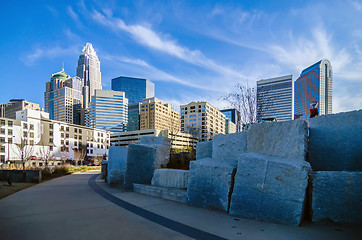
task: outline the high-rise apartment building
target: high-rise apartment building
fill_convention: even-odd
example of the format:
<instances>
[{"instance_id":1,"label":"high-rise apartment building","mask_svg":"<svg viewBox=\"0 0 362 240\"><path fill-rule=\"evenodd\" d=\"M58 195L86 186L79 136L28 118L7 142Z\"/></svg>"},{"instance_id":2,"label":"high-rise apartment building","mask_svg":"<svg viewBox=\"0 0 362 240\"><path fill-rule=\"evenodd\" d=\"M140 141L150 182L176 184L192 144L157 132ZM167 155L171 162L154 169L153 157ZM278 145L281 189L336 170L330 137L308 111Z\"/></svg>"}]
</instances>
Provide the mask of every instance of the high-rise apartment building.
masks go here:
<instances>
[{"instance_id":1,"label":"high-rise apartment building","mask_svg":"<svg viewBox=\"0 0 362 240\"><path fill-rule=\"evenodd\" d=\"M182 132L191 134L198 137L199 141L206 141L212 139L214 135L221 134L225 134L225 115L218 109L213 106L207 102L192 102L188 104L180 106L181 110L181 130Z\"/></svg>"},{"instance_id":2,"label":"high-rise apartment building","mask_svg":"<svg viewBox=\"0 0 362 240\"><path fill-rule=\"evenodd\" d=\"M140 122L140 130L151 129L165 130L176 131L174 132L180 131L180 113L177 112L171 109L171 105L163 103L163 102L155 97L149 98L144 99L141 105Z\"/></svg>"},{"instance_id":3,"label":"high-rise apartment building","mask_svg":"<svg viewBox=\"0 0 362 240\"><path fill-rule=\"evenodd\" d=\"M96 89L91 101L90 107L87 116L87 126L89 127L107 130L113 132L121 132L126 131L126 128L128 120L128 99L125 98L125 93L120 91L104 90Z\"/></svg>"},{"instance_id":4,"label":"high-rise apartment building","mask_svg":"<svg viewBox=\"0 0 362 240\"><path fill-rule=\"evenodd\" d=\"M320 115L328 114L332 113L332 69L331 65L329 61L324 59L310 66L302 71L299 78L295 81L294 86L295 90L294 91L294 119L309 119L310 113L310 107L312 103L318 103L319 116Z\"/></svg>"},{"instance_id":5,"label":"high-rise apartment building","mask_svg":"<svg viewBox=\"0 0 362 240\"><path fill-rule=\"evenodd\" d=\"M154 97L154 83L146 79L120 76L122 77L118 77L111 80L111 89L115 91L121 91L125 92L125 97L129 100L129 104L137 103L142 102L143 99L150 98Z\"/></svg>"},{"instance_id":6,"label":"high-rise apartment building","mask_svg":"<svg viewBox=\"0 0 362 240\"><path fill-rule=\"evenodd\" d=\"M49 82L46 83L46 92L44 93L45 111L49 113L49 117L51 120L55 120L64 122L72 124L85 125L82 122L84 118L83 114L82 99L83 101L82 88L82 80L78 77L71 77L63 71L53 74Z\"/></svg>"},{"instance_id":7,"label":"high-rise apartment building","mask_svg":"<svg viewBox=\"0 0 362 240\"><path fill-rule=\"evenodd\" d=\"M86 110L88 108L91 101L91 98L94 94L95 89L102 89L101 80L100 62L96 53L91 43L87 43L78 59L77 75L83 82L82 88L83 98L83 106Z\"/></svg>"},{"instance_id":8,"label":"high-rise apartment building","mask_svg":"<svg viewBox=\"0 0 362 240\"><path fill-rule=\"evenodd\" d=\"M16 119L16 112L19 111L27 109L38 110L40 110L40 108L39 104L35 103L29 102L23 99L12 99L8 102L10 103L2 104L1 103L0 117L8 118L12 119Z\"/></svg>"},{"instance_id":9,"label":"high-rise apartment building","mask_svg":"<svg viewBox=\"0 0 362 240\"><path fill-rule=\"evenodd\" d=\"M293 89L292 75L285 75L287 76L275 77L277 78L264 79L257 81L257 121L259 122L263 119L269 119L273 118L277 121L283 121L292 120Z\"/></svg>"}]
</instances>

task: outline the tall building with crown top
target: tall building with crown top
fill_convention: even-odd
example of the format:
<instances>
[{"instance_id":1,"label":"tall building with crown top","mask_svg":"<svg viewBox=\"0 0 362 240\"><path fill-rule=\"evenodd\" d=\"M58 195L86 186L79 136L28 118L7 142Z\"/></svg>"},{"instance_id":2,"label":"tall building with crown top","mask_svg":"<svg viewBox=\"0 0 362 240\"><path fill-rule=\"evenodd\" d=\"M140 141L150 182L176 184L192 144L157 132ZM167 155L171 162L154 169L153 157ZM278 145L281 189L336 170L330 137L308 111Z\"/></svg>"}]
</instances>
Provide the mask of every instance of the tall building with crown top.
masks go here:
<instances>
[{"instance_id":1,"label":"tall building with crown top","mask_svg":"<svg viewBox=\"0 0 362 240\"><path fill-rule=\"evenodd\" d=\"M332 113L332 67L329 61L324 59L310 66L302 71L299 78L295 81L294 98L295 98L294 105L294 119L309 119L310 113L311 104L318 103L318 107L319 115L330 114Z\"/></svg>"},{"instance_id":2,"label":"tall building with crown top","mask_svg":"<svg viewBox=\"0 0 362 240\"><path fill-rule=\"evenodd\" d=\"M90 105L91 99L95 92L95 89L102 89L101 80L100 62L96 53L91 43L87 43L78 59L77 75L83 82L83 108L88 109Z\"/></svg>"}]
</instances>

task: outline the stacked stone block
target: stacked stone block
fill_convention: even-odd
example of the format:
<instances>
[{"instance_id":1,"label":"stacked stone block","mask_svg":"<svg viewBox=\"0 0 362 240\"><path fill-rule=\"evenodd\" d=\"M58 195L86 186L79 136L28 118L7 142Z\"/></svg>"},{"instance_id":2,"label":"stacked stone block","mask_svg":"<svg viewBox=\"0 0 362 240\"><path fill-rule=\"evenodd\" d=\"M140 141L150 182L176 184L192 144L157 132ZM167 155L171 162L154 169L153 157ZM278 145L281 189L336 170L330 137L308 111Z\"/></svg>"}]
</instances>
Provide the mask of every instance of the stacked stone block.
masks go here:
<instances>
[{"instance_id":1,"label":"stacked stone block","mask_svg":"<svg viewBox=\"0 0 362 240\"><path fill-rule=\"evenodd\" d=\"M109 151L107 171L107 183L111 186L123 187L124 185L124 181L126 169L128 150L128 148L119 146L110 146Z\"/></svg>"},{"instance_id":2,"label":"stacked stone block","mask_svg":"<svg viewBox=\"0 0 362 240\"><path fill-rule=\"evenodd\" d=\"M144 136L145 140L141 139L141 144L130 144L128 149L127 164L125 176L125 189L133 189L133 183L146 184L151 184L152 178L155 170L162 167L166 166L169 160L170 146L169 142L167 138L161 137L145 137Z\"/></svg>"}]
</instances>

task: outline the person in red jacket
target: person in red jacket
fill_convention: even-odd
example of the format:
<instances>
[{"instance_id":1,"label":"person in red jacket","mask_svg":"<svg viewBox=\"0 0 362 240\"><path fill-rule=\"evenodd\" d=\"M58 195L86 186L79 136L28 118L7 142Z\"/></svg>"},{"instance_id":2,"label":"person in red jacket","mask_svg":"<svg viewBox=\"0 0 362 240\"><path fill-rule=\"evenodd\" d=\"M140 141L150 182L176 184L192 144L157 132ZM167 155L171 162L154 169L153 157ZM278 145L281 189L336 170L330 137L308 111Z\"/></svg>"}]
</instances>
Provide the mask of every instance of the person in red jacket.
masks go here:
<instances>
[{"instance_id":1,"label":"person in red jacket","mask_svg":"<svg viewBox=\"0 0 362 240\"><path fill-rule=\"evenodd\" d=\"M319 115L318 108L318 102L313 102L312 104L311 102L310 117L311 118L312 118Z\"/></svg>"}]
</instances>

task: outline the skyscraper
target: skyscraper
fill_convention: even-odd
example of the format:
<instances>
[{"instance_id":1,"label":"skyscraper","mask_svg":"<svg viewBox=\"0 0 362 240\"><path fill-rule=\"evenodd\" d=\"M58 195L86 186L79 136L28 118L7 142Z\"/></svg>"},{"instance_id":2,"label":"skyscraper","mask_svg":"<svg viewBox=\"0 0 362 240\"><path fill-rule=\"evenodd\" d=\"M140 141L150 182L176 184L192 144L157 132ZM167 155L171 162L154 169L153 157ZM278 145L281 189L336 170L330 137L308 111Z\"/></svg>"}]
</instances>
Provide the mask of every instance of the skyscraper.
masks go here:
<instances>
[{"instance_id":1,"label":"skyscraper","mask_svg":"<svg viewBox=\"0 0 362 240\"><path fill-rule=\"evenodd\" d=\"M240 113L237 109L236 109L222 109L224 110L220 110L226 117L228 119L236 125L236 130L237 132L241 131Z\"/></svg>"},{"instance_id":2,"label":"skyscraper","mask_svg":"<svg viewBox=\"0 0 362 240\"><path fill-rule=\"evenodd\" d=\"M142 102L144 100L142 99L150 98L154 97L154 83L148 80L140 78L127 77L121 76L122 77L115 78L111 80L111 89L115 91L121 91L125 92L125 97L129 100L129 104Z\"/></svg>"},{"instance_id":3,"label":"skyscraper","mask_svg":"<svg viewBox=\"0 0 362 240\"><path fill-rule=\"evenodd\" d=\"M102 129L114 132L122 132L126 130L128 120L127 116L128 112L128 99L125 98L125 93L120 91L104 90L96 89L91 102L87 117L87 126L89 127Z\"/></svg>"},{"instance_id":4,"label":"skyscraper","mask_svg":"<svg viewBox=\"0 0 362 240\"><path fill-rule=\"evenodd\" d=\"M78 77L71 77L63 71L53 74L49 82L46 83L46 92L44 93L45 111L49 113L49 118L52 120L56 120L74 124L81 125L82 123L82 102L83 98L82 91L82 80Z\"/></svg>"},{"instance_id":5,"label":"skyscraper","mask_svg":"<svg viewBox=\"0 0 362 240\"><path fill-rule=\"evenodd\" d=\"M278 121L283 121L292 120L292 108L293 100L292 79L292 75L285 75L287 76L275 77L277 78L264 79L257 81L257 121L259 122L263 119L270 118L274 118Z\"/></svg>"},{"instance_id":6,"label":"skyscraper","mask_svg":"<svg viewBox=\"0 0 362 240\"><path fill-rule=\"evenodd\" d=\"M299 78L295 82L295 86L294 117L296 119L300 118L305 120L309 118L310 114L310 107L311 103L317 102L318 104L319 115L329 114L332 113L332 69L331 65L329 61L324 59L310 66L302 71Z\"/></svg>"},{"instance_id":7,"label":"skyscraper","mask_svg":"<svg viewBox=\"0 0 362 240\"><path fill-rule=\"evenodd\" d=\"M78 59L77 75L83 82L83 106L86 110L88 108L95 89L102 89L101 80L100 62L96 53L91 43L87 43Z\"/></svg>"}]
</instances>

